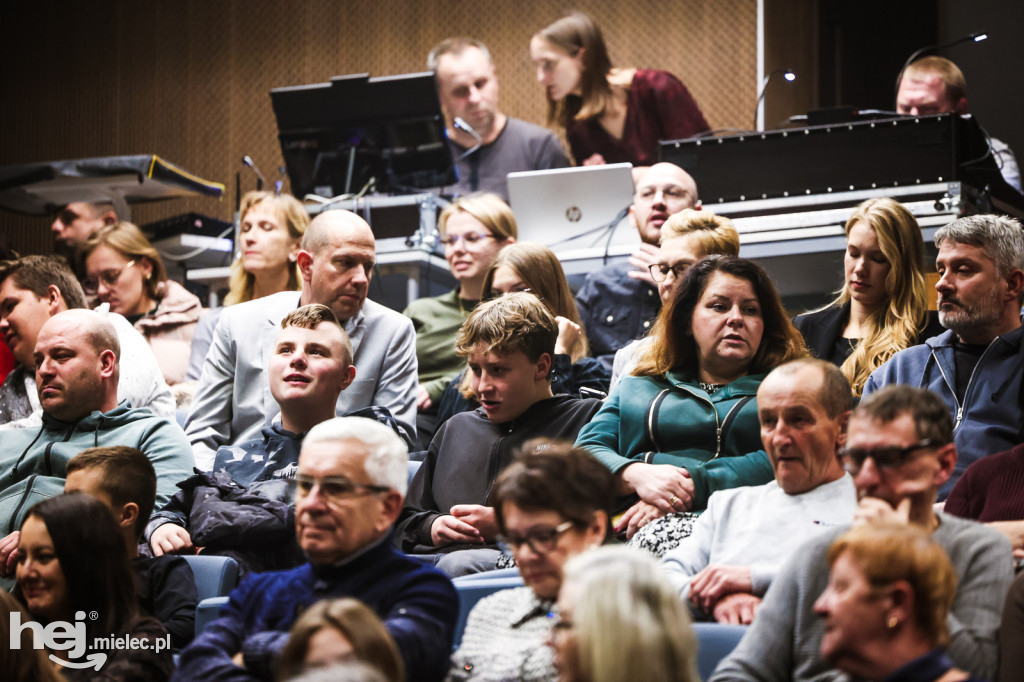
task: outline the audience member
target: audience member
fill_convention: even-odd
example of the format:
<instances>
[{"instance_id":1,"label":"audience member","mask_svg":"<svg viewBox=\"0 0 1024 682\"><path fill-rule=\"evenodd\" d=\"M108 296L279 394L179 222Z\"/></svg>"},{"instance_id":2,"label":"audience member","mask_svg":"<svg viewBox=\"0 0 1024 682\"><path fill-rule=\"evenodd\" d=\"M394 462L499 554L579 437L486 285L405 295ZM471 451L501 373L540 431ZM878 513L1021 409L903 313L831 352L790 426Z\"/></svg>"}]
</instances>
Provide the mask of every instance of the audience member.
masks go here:
<instances>
[{"instance_id":1,"label":"audience member","mask_svg":"<svg viewBox=\"0 0 1024 682\"><path fill-rule=\"evenodd\" d=\"M460 194L482 191L496 194L507 202L508 196L506 178L508 173L566 167L568 161L557 138L551 132L531 123L507 116L501 112L498 103L498 79L490 52L481 41L465 37L445 39L431 51L427 60L427 68L436 74L440 101L445 118L448 144L455 160L458 182L451 190Z\"/></svg>"},{"instance_id":2,"label":"audience member","mask_svg":"<svg viewBox=\"0 0 1024 682\"><path fill-rule=\"evenodd\" d=\"M484 277L484 293L489 298L512 292L526 291L535 295L555 318L558 330L549 378L553 395L566 394L576 397L587 391L587 397L604 397L608 390L608 373L602 363L590 357L587 337L562 266L557 256L545 246L531 242L522 242L502 248ZM438 414L438 424L443 423L455 413L473 410L479 406L472 394L468 378L464 372L445 388Z\"/></svg>"},{"instance_id":3,"label":"audience member","mask_svg":"<svg viewBox=\"0 0 1024 682\"><path fill-rule=\"evenodd\" d=\"M290 682L390 682L378 668L369 665L360 661L351 661L343 663L336 664L326 668L318 668L303 673L297 677L291 678Z\"/></svg>"},{"instance_id":4,"label":"audience member","mask_svg":"<svg viewBox=\"0 0 1024 682\"><path fill-rule=\"evenodd\" d=\"M635 187L634 201L630 209L630 221L637 230L642 243L627 261L617 262L592 272L586 279L576 297L584 327L588 333L592 354L611 369L614 353L633 340L646 335L661 306L657 284L650 271L650 266L657 263L662 226L673 215L698 204L697 187L692 177L680 168L670 163L659 163L639 172Z\"/></svg>"},{"instance_id":5,"label":"audience member","mask_svg":"<svg viewBox=\"0 0 1024 682\"><path fill-rule=\"evenodd\" d=\"M118 402L119 344L113 325L99 313L87 310L70 310L53 315L39 330L35 353L39 398L43 412L43 424L37 429L14 430L4 435L4 447L0 460L0 534L8 536L0 541L0 573L11 570L15 540L11 540L33 502L64 492L66 463L86 447L121 445L139 449L153 464L157 476L156 501L161 505L169 501L177 482L185 478L193 466L189 445L177 424L156 416L148 410L132 408L127 401Z\"/></svg>"},{"instance_id":6,"label":"audience member","mask_svg":"<svg viewBox=\"0 0 1024 682\"><path fill-rule=\"evenodd\" d=\"M115 205L110 202L71 202L59 209L51 226L57 246L66 256L73 256L76 248L102 227L115 224L120 221Z\"/></svg>"},{"instance_id":7,"label":"audience member","mask_svg":"<svg viewBox=\"0 0 1024 682\"><path fill-rule=\"evenodd\" d=\"M113 515L123 536L134 579L136 597L142 612L157 618L170 634L173 648L178 649L188 644L194 636L195 611L198 601L194 575L187 562L179 557L144 557L139 555L138 546L148 519L153 512L157 480L152 463L138 449L122 446L88 448L67 462L64 493L78 492L92 496L106 505Z\"/></svg>"},{"instance_id":8,"label":"audience member","mask_svg":"<svg viewBox=\"0 0 1024 682\"><path fill-rule=\"evenodd\" d=\"M637 680L657 680L667 682L697 682L700 678L696 671L697 641L688 614L656 561L643 553L623 547L605 547L580 554L566 563L564 583L558 598L558 620L553 627L556 664L561 682L633 682Z\"/></svg>"},{"instance_id":9,"label":"audience member","mask_svg":"<svg viewBox=\"0 0 1024 682\"><path fill-rule=\"evenodd\" d=\"M562 570L567 560L606 541L615 483L609 471L585 452L568 444L537 440L528 442L516 460L499 476L491 496L503 550L515 559L526 586L500 591L478 602L471 612L459 649L453 654L448 680L554 679L553 654L544 643L550 636L552 620L549 615L562 583Z\"/></svg>"},{"instance_id":10,"label":"audience member","mask_svg":"<svg viewBox=\"0 0 1024 682\"><path fill-rule=\"evenodd\" d=\"M152 348L168 384L173 386L184 381L192 340L198 321L204 310L199 299L180 284L168 278L160 255L136 226L126 221L99 229L80 248L80 255L85 265L86 278L82 286L87 295L94 295L113 312L123 316L144 336Z\"/></svg>"},{"instance_id":11,"label":"audience member","mask_svg":"<svg viewBox=\"0 0 1024 682\"><path fill-rule=\"evenodd\" d=\"M304 440L296 477L296 537L309 562L293 570L249 575L231 595L219 618L209 625L181 655L178 677L185 680L248 675L269 680L273 662L286 645L287 633L303 610L323 598L352 597L360 599L380 617L398 646L410 682L441 680L446 672L458 608L455 590L443 575L418 561L403 556L391 545L391 527L400 512L407 483L407 447L393 431L368 419L345 417L324 422L311 429Z\"/></svg>"},{"instance_id":12,"label":"audience member","mask_svg":"<svg viewBox=\"0 0 1024 682\"><path fill-rule=\"evenodd\" d=\"M778 365L806 354L801 337L792 325L768 276L752 261L729 256L705 258L689 268L658 318L650 353L642 359L633 376L623 378L594 419L581 432L576 444L590 451L618 477L622 492L633 494L615 529L630 538L643 526L668 514L672 517L649 528L635 543L661 555L689 533L693 513L706 508L708 497L716 490L767 483L774 477L768 457L761 448L755 394L766 373Z\"/></svg>"},{"instance_id":13,"label":"audience member","mask_svg":"<svg viewBox=\"0 0 1024 682\"><path fill-rule=\"evenodd\" d=\"M865 397L853 412L841 458L847 471L853 476L859 499L854 525L884 521L916 526L931 534L949 556L959 580L953 607L946 621L950 638L948 652L954 664L980 678L992 678L997 660L996 637L1004 598L1012 576L1008 542L998 533L979 524L949 516L932 509L939 487L952 475L957 457L952 418L944 402L930 390L904 386L889 386ZM826 588L828 580L827 550L842 530L816 536L800 547L776 576L748 633L729 657L719 665L711 681L736 680L833 680L838 674L821 656L823 639L828 636L825 623L814 616L814 603Z\"/></svg>"},{"instance_id":14,"label":"audience member","mask_svg":"<svg viewBox=\"0 0 1024 682\"><path fill-rule=\"evenodd\" d=\"M21 525L17 574L19 596L32 619L51 626L60 621L74 625L85 635L84 640L78 639L69 650L57 650L51 655L60 661L62 677L69 682L100 679L121 682L132 680L168 680L174 668L168 633L158 621L139 612L123 537L108 508L101 502L87 495L73 493L42 501L31 508ZM135 641L137 646L117 646L130 640Z\"/></svg>"},{"instance_id":15,"label":"audience member","mask_svg":"<svg viewBox=\"0 0 1024 682\"><path fill-rule=\"evenodd\" d=\"M84 294L74 274L62 258L54 256L28 256L17 260L0 263L0 333L19 364L6 376L0 391L0 428L6 429L39 426L42 414L36 388L34 351L39 330L50 317L62 311L86 308ZM128 399L133 407L149 407L157 416L174 416L174 398L164 379L152 350L141 335L120 315L107 312L106 317L115 328L124 361L118 385L118 400Z\"/></svg>"},{"instance_id":16,"label":"audience member","mask_svg":"<svg viewBox=\"0 0 1024 682\"><path fill-rule=\"evenodd\" d=\"M289 633L289 638L277 664L277 679L283 682L294 678L306 671L327 668L333 665L355 661L362 661L381 671L389 682L405 682L405 673L401 656L395 643L385 626L374 612L356 598L324 599L313 604L296 621Z\"/></svg>"},{"instance_id":17,"label":"audience member","mask_svg":"<svg viewBox=\"0 0 1024 682\"><path fill-rule=\"evenodd\" d=\"M847 245L844 260L844 284L837 298L825 308L795 317L794 323L814 355L840 366L857 396L861 394L869 375L898 351L921 342L944 331L936 316L927 310L926 282L923 270L924 245L920 227L910 211L893 199L881 198L863 201L846 222Z\"/></svg>"},{"instance_id":18,"label":"audience member","mask_svg":"<svg viewBox=\"0 0 1024 682\"><path fill-rule=\"evenodd\" d=\"M664 556L664 565L681 597L699 613L728 624L749 624L782 563L805 539L831 528L850 524L857 504L852 478L843 469L836 454L844 443L852 402L849 384L836 366L818 359L798 359L774 369L760 385L757 397L762 440L774 470L775 480L764 485L723 490L711 495L707 509L694 523L692 534Z\"/></svg>"},{"instance_id":19,"label":"audience member","mask_svg":"<svg viewBox=\"0 0 1024 682\"><path fill-rule=\"evenodd\" d=\"M958 66L946 58L932 55L917 60L910 64L901 75L897 95L896 108L898 113L917 116L951 112L962 115L968 112L965 77ZM993 137L989 137L992 153L1005 181L1018 191L1022 191L1020 172L1015 156L1005 143Z\"/></svg>"},{"instance_id":20,"label":"audience member","mask_svg":"<svg viewBox=\"0 0 1024 682\"><path fill-rule=\"evenodd\" d=\"M456 200L443 210L438 220L438 228L449 268L458 285L453 291L437 297L413 300L403 313L413 321L416 333L417 359L419 368L417 405L421 413L436 407L445 388L465 365L454 351L454 339L459 327L483 296L484 277L496 255L504 245L516 242L517 227L514 215L506 203L494 194L481 194Z\"/></svg>"},{"instance_id":21,"label":"audience member","mask_svg":"<svg viewBox=\"0 0 1024 682\"><path fill-rule=\"evenodd\" d=\"M17 681L24 680L35 682L64 682L64 678L58 673L56 667L48 658L48 649L35 647L35 635L32 627L23 627L16 633L11 627L13 623L23 624L32 620L15 597L0 587L0 642L10 643L4 649L5 654L0 660L0 679Z\"/></svg>"},{"instance_id":22,"label":"audience member","mask_svg":"<svg viewBox=\"0 0 1024 682\"><path fill-rule=\"evenodd\" d=\"M548 125L557 123L564 130L576 163L582 165L629 162L636 166L651 166L659 157L659 141L693 137L710 129L693 98L679 79L667 72L658 70L613 68L600 28L585 14L574 11L538 32L530 40L530 57L536 68L538 82L545 87L548 104Z\"/></svg>"},{"instance_id":23,"label":"audience member","mask_svg":"<svg viewBox=\"0 0 1024 682\"><path fill-rule=\"evenodd\" d=\"M283 292L226 308L218 325L185 426L193 447L199 469L210 470L218 447L243 443L258 438L261 428L271 425L275 411L263 358L271 355L279 321L298 306L317 302L328 306L344 326L352 344L356 378L339 399L336 412L343 413L373 405L387 408L411 440L415 435L416 358L414 329L408 319L366 298L375 260L374 234L366 222L349 211L331 210L319 214L306 230L297 260L303 279L302 292Z\"/></svg>"},{"instance_id":24,"label":"audience member","mask_svg":"<svg viewBox=\"0 0 1024 682\"><path fill-rule=\"evenodd\" d=\"M862 526L844 534L829 548L827 556L831 572L827 587L814 604L814 612L825 622L820 654L826 661L859 680L919 680L923 682L951 682L968 680L968 673L955 668L943 649L949 641L947 620L956 595L956 574L944 549L922 528L902 524L875 523Z\"/></svg>"},{"instance_id":25,"label":"audience member","mask_svg":"<svg viewBox=\"0 0 1024 682\"><path fill-rule=\"evenodd\" d=\"M940 491L940 500L945 498L968 465L990 454L1006 450L1023 441L1024 405L1019 398L1024 394L1024 332L1021 327L1020 309L1024 296L1024 234L1018 220L994 215L975 215L956 220L940 229L935 235L939 320L949 331L898 353L869 376L864 395L886 385L897 383L926 387L940 395L954 418L954 432L959 455L954 472Z\"/></svg>"},{"instance_id":26,"label":"audience member","mask_svg":"<svg viewBox=\"0 0 1024 682\"><path fill-rule=\"evenodd\" d=\"M285 291L297 291L301 289L301 273L297 265L297 257L301 241L310 219L303 205L292 195L265 191L251 191L242 196L239 209L239 238L241 254L231 266L228 295L223 299L225 307ZM199 378L222 308L214 308L201 318L192 340L191 354L186 379L194 382Z\"/></svg>"},{"instance_id":27,"label":"audience member","mask_svg":"<svg viewBox=\"0 0 1024 682\"><path fill-rule=\"evenodd\" d=\"M436 565L451 577L494 568L500 554L496 544L497 528L494 509L488 498L497 475L511 462L514 452L530 438L573 439L600 408L600 401L552 394L549 377L558 330L557 322L535 295L520 292L507 294L478 306L460 330L456 342L456 351L468 360L470 389L482 405L479 409L454 416L440 428L412 482L398 526L398 538L405 552L433 555Z\"/></svg>"},{"instance_id":28,"label":"audience member","mask_svg":"<svg viewBox=\"0 0 1024 682\"><path fill-rule=\"evenodd\" d=\"M739 235L729 219L704 210L684 209L666 219L662 227L656 261L649 266L650 275L656 283L660 300L663 305L667 303L673 288L683 277L690 266L708 255L721 255L738 256L740 247ZM611 384L612 389L623 376L632 374L640 358L649 350L652 336L643 336L615 352L613 366Z\"/></svg>"},{"instance_id":29,"label":"audience member","mask_svg":"<svg viewBox=\"0 0 1024 682\"><path fill-rule=\"evenodd\" d=\"M952 490L942 509L948 514L985 523L1006 535L1010 541L1017 561L1024 560L1024 443L1002 453L993 454L976 461L968 467Z\"/></svg>"},{"instance_id":30,"label":"audience member","mask_svg":"<svg viewBox=\"0 0 1024 682\"><path fill-rule=\"evenodd\" d=\"M155 513L146 528L146 537L154 555L195 552L201 546L204 553L230 556L238 562L243 573L291 568L304 561L294 542L293 514L287 489L289 480L294 477L303 438L312 427L334 417L339 394L351 383L354 373L351 344L334 314L325 305L311 304L292 311L282 320L267 370L270 390L280 410L282 420L262 429L262 438L234 446L221 446L215 455L212 472L201 472L182 482L169 504Z\"/></svg>"}]
</instances>

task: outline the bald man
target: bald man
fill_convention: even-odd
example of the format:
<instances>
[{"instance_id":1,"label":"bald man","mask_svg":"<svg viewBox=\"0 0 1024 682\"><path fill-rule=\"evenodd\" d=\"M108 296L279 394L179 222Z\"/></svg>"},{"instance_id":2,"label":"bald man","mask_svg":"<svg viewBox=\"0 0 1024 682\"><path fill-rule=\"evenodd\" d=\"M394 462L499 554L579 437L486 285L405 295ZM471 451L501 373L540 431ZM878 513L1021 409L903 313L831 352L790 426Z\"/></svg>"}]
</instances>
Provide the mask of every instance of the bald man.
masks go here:
<instances>
[{"instance_id":1,"label":"bald man","mask_svg":"<svg viewBox=\"0 0 1024 682\"><path fill-rule=\"evenodd\" d=\"M642 243L626 262L615 263L589 275L576 298L592 354L611 370L615 352L648 332L661 307L657 285L648 268L658 261L661 227L670 216L699 204L696 181L685 171L672 163L659 163L640 171L635 187L634 200L629 212L631 222L638 232Z\"/></svg>"},{"instance_id":2,"label":"bald man","mask_svg":"<svg viewBox=\"0 0 1024 682\"><path fill-rule=\"evenodd\" d=\"M306 229L297 261L303 280L301 292L283 292L226 308L218 322L185 427L200 469L211 470L216 450L223 445L234 445L260 438L261 429L270 427L280 410L270 390L264 367L272 351L281 319L300 306L318 302L329 307L344 327L353 345L354 382L340 395L336 407L338 415L371 406L387 408L409 440L415 436L417 376L415 333L410 319L366 298L375 262L375 240L369 225L354 213L334 209L318 215Z\"/></svg>"},{"instance_id":3,"label":"bald man","mask_svg":"<svg viewBox=\"0 0 1024 682\"><path fill-rule=\"evenodd\" d=\"M190 445L178 425L143 408L132 408L128 400L118 401L120 344L114 325L100 313L82 308L53 314L40 328L34 349L37 389L44 416L41 428L14 430L3 434L3 447L0 451L0 544L0 574L9 574L14 569L12 558L18 538L11 539L29 509L36 502L63 493L66 463L81 450L95 446L121 445L139 449L152 463L157 475L157 509L166 504L176 489L176 484L190 475L193 463Z\"/></svg>"}]
</instances>

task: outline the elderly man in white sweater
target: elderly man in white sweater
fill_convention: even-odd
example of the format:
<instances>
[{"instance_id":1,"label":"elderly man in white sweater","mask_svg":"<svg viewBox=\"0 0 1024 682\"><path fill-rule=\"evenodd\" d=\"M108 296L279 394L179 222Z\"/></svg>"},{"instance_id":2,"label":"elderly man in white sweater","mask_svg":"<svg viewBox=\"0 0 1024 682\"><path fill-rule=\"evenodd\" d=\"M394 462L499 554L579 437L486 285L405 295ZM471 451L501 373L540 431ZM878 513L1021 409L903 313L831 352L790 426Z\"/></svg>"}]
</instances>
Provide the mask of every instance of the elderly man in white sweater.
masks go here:
<instances>
[{"instance_id":1,"label":"elderly man in white sweater","mask_svg":"<svg viewBox=\"0 0 1024 682\"><path fill-rule=\"evenodd\" d=\"M689 600L695 612L725 623L749 624L776 572L794 549L813 534L851 523L857 503L853 480L843 469L836 454L843 444L852 405L850 385L836 366L824 361L808 358L791 362L774 370L762 383L756 395L762 439L774 469L775 480L767 484L720 491L711 496L707 509L695 523L691 535L662 559L682 597Z\"/></svg>"}]
</instances>

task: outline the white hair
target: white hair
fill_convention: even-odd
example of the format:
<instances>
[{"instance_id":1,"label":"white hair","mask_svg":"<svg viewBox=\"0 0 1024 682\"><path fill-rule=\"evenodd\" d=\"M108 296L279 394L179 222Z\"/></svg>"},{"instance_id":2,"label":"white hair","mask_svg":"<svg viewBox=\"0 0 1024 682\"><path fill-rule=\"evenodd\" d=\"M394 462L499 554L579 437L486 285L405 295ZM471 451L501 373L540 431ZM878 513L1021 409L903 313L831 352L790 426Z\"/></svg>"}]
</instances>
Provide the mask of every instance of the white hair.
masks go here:
<instances>
[{"instance_id":1,"label":"white hair","mask_svg":"<svg viewBox=\"0 0 1024 682\"><path fill-rule=\"evenodd\" d=\"M390 428L371 419L359 417L337 417L317 424L309 431L303 440L302 451L311 444L328 441L354 440L363 444L368 452L364 465L365 470L372 484L387 487L398 492L404 497L408 486L408 447Z\"/></svg>"}]
</instances>

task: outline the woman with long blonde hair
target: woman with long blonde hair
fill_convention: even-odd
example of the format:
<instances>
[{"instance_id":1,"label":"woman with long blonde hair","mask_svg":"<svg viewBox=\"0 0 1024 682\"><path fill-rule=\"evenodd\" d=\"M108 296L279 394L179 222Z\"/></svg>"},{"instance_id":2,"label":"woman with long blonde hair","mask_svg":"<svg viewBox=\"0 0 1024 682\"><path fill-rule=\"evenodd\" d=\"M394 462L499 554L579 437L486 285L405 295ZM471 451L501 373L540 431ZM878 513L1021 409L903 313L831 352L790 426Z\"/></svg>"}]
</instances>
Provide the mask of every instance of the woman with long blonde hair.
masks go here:
<instances>
[{"instance_id":1,"label":"woman with long blonde hair","mask_svg":"<svg viewBox=\"0 0 1024 682\"><path fill-rule=\"evenodd\" d=\"M855 395L860 396L869 375L897 352L944 331L935 315L927 311L927 287L923 268L924 246L920 228L912 213L893 198L868 199L859 205L846 223L847 246L844 258L844 284L836 299L825 308L798 316L794 322L814 355L839 365L852 386Z\"/></svg>"}]
</instances>

